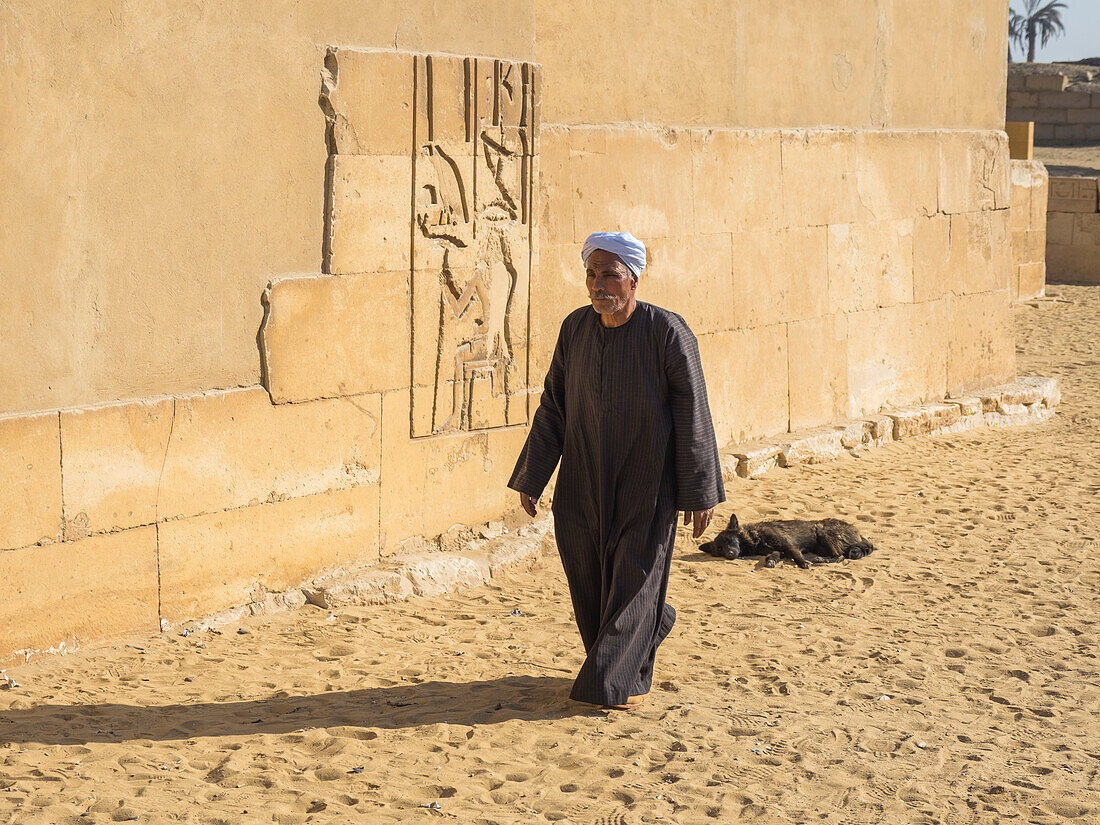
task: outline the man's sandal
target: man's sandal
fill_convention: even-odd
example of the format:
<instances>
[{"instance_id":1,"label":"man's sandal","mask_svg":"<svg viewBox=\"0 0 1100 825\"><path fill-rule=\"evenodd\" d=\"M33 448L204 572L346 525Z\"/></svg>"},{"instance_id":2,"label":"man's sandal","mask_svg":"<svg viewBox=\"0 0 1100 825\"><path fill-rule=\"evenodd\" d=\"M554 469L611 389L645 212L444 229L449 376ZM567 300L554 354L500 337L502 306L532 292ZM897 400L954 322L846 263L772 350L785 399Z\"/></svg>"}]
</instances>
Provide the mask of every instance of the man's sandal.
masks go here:
<instances>
[{"instance_id":1,"label":"man's sandal","mask_svg":"<svg viewBox=\"0 0 1100 825\"><path fill-rule=\"evenodd\" d=\"M635 708L643 704L648 699L648 693L635 696L629 696L627 701L625 704L615 705L608 705L607 707L611 709L628 710Z\"/></svg>"}]
</instances>

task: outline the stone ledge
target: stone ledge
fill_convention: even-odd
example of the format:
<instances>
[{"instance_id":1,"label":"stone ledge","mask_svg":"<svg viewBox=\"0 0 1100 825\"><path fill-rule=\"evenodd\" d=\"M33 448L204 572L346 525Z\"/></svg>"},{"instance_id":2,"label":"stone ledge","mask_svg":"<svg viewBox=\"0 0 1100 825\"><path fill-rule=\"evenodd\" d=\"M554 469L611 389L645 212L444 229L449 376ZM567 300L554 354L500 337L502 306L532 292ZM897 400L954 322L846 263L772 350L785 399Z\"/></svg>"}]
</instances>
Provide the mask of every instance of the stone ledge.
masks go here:
<instances>
[{"instance_id":1,"label":"stone ledge","mask_svg":"<svg viewBox=\"0 0 1100 825\"><path fill-rule=\"evenodd\" d=\"M522 527L515 533L506 532L501 522L492 522L477 529L458 525L434 540L408 540L401 551L377 564L349 569L341 569L301 586L277 594L257 585L248 604L227 610L201 620L181 623L162 622L161 631L186 633L217 628L255 616L291 610L309 604L329 610L344 606L385 604L404 600L411 596L441 596L475 587L508 574L530 570L545 553L553 552L552 518L548 512L535 521Z\"/></svg>"},{"instance_id":2,"label":"stone ledge","mask_svg":"<svg viewBox=\"0 0 1100 825\"><path fill-rule=\"evenodd\" d=\"M943 401L910 406L896 410L885 410L877 414L847 422L788 433L769 440L730 446L720 453L723 476L726 480L757 477L777 466L790 467L800 464L814 464L834 460L846 454L859 455L866 449L917 436L956 433L983 427L992 428L1040 423L1052 417L1061 397L1058 383L1054 378L1024 377L1013 383L995 386L966 397L948 398Z\"/></svg>"}]
</instances>

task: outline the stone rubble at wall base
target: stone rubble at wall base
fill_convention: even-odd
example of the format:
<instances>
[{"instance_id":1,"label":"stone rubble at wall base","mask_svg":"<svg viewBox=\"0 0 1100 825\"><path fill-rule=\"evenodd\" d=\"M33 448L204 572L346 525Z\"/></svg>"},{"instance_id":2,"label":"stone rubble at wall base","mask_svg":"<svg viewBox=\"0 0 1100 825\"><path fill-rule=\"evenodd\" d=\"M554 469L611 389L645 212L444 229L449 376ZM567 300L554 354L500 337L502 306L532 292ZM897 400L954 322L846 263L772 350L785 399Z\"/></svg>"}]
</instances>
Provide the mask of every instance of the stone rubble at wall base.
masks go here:
<instances>
[{"instance_id":1,"label":"stone rubble at wall base","mask_svg":"<svg viewBox=\"0 0 1100 825\"><path fill-rule=\"evenodd\" d=\"M728 447L721 455L723 474L727 480L757 477L776 467L790 467L800 464L814 464L834 460L846 454L860 456L865 449L916 436L958 433L982 427L991 428L1039 423L1051 417L1060 399L1060 391L1056 379L1036 377L990 388L968 396L890 410L842 424L797 431L772 439Z\"/></svg>"},{"instance_id":2,"label":"stone rubble at wall base","mask_svg":"<svg viewBox=\"0 0 1100 825\"><path fill-rule=\"evenodd\" d=\"M407 548L377 564L340 570L302 586L279 593L271 593L257 586L249 603L194 622L161 623L164 632L186 632L216 628L254 616L281 612L312 604L325 610L354 605L374 605L402 601L411 596L437 597L478 586L511 573L525 572L533 568L542 556L555 553L550 515L546 514L515 532L507 532L501 521L491 522L476 530L459 524L433 541L408 542Z\"/></svg>"}]
</instances>

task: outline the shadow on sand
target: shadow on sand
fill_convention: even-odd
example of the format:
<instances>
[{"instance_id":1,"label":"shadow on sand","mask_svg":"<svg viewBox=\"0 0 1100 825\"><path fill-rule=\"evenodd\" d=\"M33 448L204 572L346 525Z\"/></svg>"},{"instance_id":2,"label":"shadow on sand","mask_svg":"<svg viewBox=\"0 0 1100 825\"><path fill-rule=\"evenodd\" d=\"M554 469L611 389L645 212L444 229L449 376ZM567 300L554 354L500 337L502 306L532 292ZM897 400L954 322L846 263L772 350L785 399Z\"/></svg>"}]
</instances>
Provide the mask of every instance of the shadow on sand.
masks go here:
<instances>
[{"instance_id":1,"label":"shadow on sand","mask_svg":"<svg viewBox=\"0 0 1100 825\"><path fill-rule=\"evenodd\" d=\"M280 693L268 698L238 701L142 706L119 704L38 705L0 712L0 742L60 745L119 742L129 740L179 740L199 737L283 733L309 728L355 727L364 729L357 738L370 739L376 736L370 729L399 729L442 723L475 726L515 720L527 721L565 718L592 713L596 708L567 699L572 680L558 677L512 676L493 680L469 682L432 681L416 684L297 696Z\"/></svg>"}]
</instances>

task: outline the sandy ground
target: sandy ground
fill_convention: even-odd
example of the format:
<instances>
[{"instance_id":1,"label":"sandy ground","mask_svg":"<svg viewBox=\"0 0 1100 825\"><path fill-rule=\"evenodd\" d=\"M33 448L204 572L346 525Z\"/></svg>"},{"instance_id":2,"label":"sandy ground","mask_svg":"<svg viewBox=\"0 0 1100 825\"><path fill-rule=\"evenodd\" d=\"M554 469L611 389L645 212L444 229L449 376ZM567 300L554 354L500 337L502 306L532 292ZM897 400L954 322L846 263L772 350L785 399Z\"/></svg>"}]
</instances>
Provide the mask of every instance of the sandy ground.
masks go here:
<instances>
[{"instance_id":1,"label":"sandy ground","mask_svg":"<svg viewBox=\"0 0 1100 825\"><path fill-rule=\"evenodd\" d=\"M268 822L648 823L773 822L877 823L1100 822L1100 693L1097 638L1100 583L1100 287L1053 287L1074 302L1018 310L1020 374L1055 375L1064 382L1061 414L1043 426L906 441L831 465L786 470L729 485L730 504L743 519L837 515L857 520L881 548L868 559L806 570L705 558L682 533L670 594L681 621L659 654L656 687L648 704L636 712L610 713L568 701L569 678L581 660L562 576L554 560L502 587L484 587L455 598L329 612L311 608L213 632L133 641L32 663L10 671L21 687L0 694L0 823L79 823L121 821L211 823Z\"/></svg>"},{"instance_id":2,"label":"sandy ground","mask_svg":"<svg viewBox=\"0 0 1100 825\"><path fill-rule=\"evenodd\" d=\"M1033 152L1034 159L1041 161L1047 166L1049 173L1054 176L1076 176L1095 177L1100 175L1100 144L1065 144L1067 145L1047 146L1035 145Z\"/></svg>"}]
</instances>

